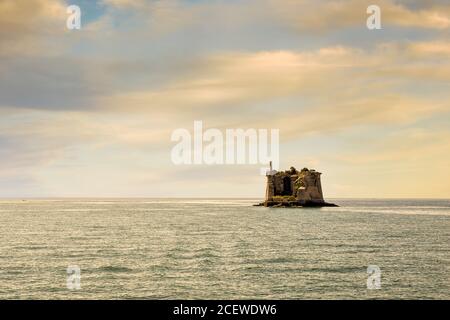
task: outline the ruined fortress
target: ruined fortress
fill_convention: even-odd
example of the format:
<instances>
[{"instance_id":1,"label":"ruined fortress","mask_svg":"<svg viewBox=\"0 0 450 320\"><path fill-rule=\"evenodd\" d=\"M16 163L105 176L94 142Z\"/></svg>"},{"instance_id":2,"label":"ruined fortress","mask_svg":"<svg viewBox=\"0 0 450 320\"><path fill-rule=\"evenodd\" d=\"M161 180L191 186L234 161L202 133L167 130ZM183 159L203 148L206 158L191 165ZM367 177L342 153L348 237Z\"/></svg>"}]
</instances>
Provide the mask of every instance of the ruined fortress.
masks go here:
<instances>
[{"instance_id":1,"label":"ruined fortress","mask_svg":"<svg viewBox=\"0 0 450 320\"><path fill-rule=\"evenodd\" d=\"M271 169L266 173L267 180L265 201L261 205L268 207L313 207L336 206L335 205L324 201L321 183L321 173L316 171L305 168L300 171L291 166L290 170L280 172L273 170L271 164Z\"/></svg>"}]
</instances>

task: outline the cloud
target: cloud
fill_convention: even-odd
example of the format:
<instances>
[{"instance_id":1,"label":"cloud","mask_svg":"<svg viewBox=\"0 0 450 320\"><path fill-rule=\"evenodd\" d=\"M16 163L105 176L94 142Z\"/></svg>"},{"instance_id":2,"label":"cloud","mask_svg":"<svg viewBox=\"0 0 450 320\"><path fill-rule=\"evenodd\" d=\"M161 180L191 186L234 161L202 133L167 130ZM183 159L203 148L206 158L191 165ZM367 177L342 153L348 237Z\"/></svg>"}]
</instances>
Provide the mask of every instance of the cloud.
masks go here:
<instances>
[{"instance_id":1,"label":"cloud","mask_svg":"<svg viewBox=\"0 0 450 320\"><path fill-rule=\"evenodd\" d=\"M98 104L119 112L123 110L148 113L164 114L176 121L191 115L201 114L215 124L261 127L265 124L285 129L292 136L363 124L406 123L444 111L450 107L447 101L441 99L447 89L435 87L436 97L408 90L425 79L430 86L433 81L438 83L449 79L450 61L444 54L449 43L444 42L383 44L372 50L364 50L347 47L330 47L312 51L270 51L251 53L228 53L209 56L192 64L193 71L184 73L180 80L171 81L154 90L125 92L99 99Z\"/></svg>"},{"instance_id":2,"label":"cloud","mask_svg":"<svg viewBox=\"0 0 450 320\"><path fill-rule=\"evenodd\" d=\"M86 107L89 103L89 98L97 88L89 81L95 79L94 75L87 76L93 64L68 54L75 38L68 35L75 35L66 29L66 20L68 16L65 2L58 0L5 0L0 2L0 107L5 106L9 107L64 110L70 108Z\"/></svg>"},{"instance_id":3,"label":"cloud","mask_svg":"<svg viewBox=\"0 0 450 320\"><path fill-rule=\"evenodd\" d=\"M299 32L330 32L349 27L358 26L365 28L368 15L366 12L367 7L375 3L369 0L320 1L296 0L269 0L270 5L280 21L283 21ZM448 30L450 27L450 5L446 4L434 5L429 5L418 8L409 8L406 4L402 4L389 0L382 0L375 2L381 9L382 22L383 26L395 26L409 28L418 28L442 30Z\"/></svg>"},{"instance_id":4,"label":"cloud","mask_svg":"<svg viewBox=\"0 0 450 320\"><path fill-rule=\"evenodd\" d=\"M267 23L275 20L283 24L287 24L299 31L318 32L331 31L354 26L360 26L365 28L368 15L366 11L369 5L376 4L369 0L350 0L334 1L320 0L316 1L302 0L278 0L244 1L232 2L222 1L194 3L189 1L173 0L163 1L153 0L102 0L105 5L117 10L130 10L144 12L157 18L159 22L170 21L185 21L185 17L190 17L189 22L193 23L201 18L206 19L206 23L221 21L224 16L239 24L260 19L265 19ZM430 1L418 3L407 1L382 0L375 2L382 10L383 25L443 30L450 28L450 5L442 1ZM212 16L215 20L208 20ZM247 18L243 19L244 12Z\"/></svg>"},{"instance_id":5,"label":"cloud","mask_svg":"<svg viewBox=\"0 0 450 320\"><path fill-rule=\"evenodd\" d=\"M127 26L121 26L121 20L126 19L128 23L133 29L133 34L139 34L139 37L160 37L180 30L185 27L198 23L206 13L208 5L200 4L192 5L188 2L175 0L152 0L148 1L142 0L103 0L102 3L106 6L107 12L99 21L92 23L90 31L107 32L111 30L117 30L117 25L120 25L122 29L127 29Z\"/></svg>"},{"instance_id":6,"label":"cloud","mask_svg":"<svg viewBox=\"0 0 450 320\"><path fill-rule=\"evenodd\" d=\"M0 57L3 59L13 56L22 55L32 55L45 50L50 50L54 47L54 43L44 41L46 36L55 36L64 32L66 17L67 19L66 8L60 0L2 0L0 3Z\"/></svg>"},{"instance_id":7,"label":"cloud","mask_svg":"<svg viewBox=\"0 0 450 320\"><path fill-rule=\"evenodd\" d=\"M435 198L447 198L450 193L450 186L448 182L450 171L446 160L450 155L450 134L449 129L418 127L400 129L390 133L384 133L382 138L378 135L371 138L363 137L353 137L347 142L348 146L342 147L339 153L330 154L326 162L328 166L333 167L332 172L338 176L332 179L336 181L337 187L331 185L329 188L338 194L350 194L354 197L379 197L402 198L420 197ZM358 189L353 188L357 185Z\"/></svg>"},{"instance_id":8,"label":"cloud","mask_svg":"<svg viewBox=\"0 0 450 320\"><path fill-rule=\"evenodd\" d=\"M352 165L365 165L369 164L378 165L382 163L394 163L394 162L406 164L417 163L421 159L421 165L434 158L443 160L450 156L450 130L434 130L419 128L405 129L389 134L387 139L383 140L372 139L370 142L370 149L363 153L354 151L346 154L332 156L337 160ZM363 146L356 143L358 151L360 151Z\"/></svg>"},{"instance_id":9,"label":"cloud","mask_svg":"<svg viewBox=\"0 0 450 320\"><path fill-rule=\"evenodd\" d=\"M4 64L0 63L0 105L21 108L56 110L61 111L71 109L87 109L92 106L91 100L94 96L103 92L109 83L107 79L102 78L101 67L92 62L77 58L60 56L54 57L40 57L15 58Z\"/></svg>"},{"instance_id":10,"label":"cloud","mask_svg":"<svg viewBox=\"0 0 450 320\"><path fill-rule=\"evenodd\" d=\"M103 0L102 2L107 5L108 5L119 8L129 7L136 8L140 8L145 6L146 2L143 0Z\"/></svg>"}]
</instances>

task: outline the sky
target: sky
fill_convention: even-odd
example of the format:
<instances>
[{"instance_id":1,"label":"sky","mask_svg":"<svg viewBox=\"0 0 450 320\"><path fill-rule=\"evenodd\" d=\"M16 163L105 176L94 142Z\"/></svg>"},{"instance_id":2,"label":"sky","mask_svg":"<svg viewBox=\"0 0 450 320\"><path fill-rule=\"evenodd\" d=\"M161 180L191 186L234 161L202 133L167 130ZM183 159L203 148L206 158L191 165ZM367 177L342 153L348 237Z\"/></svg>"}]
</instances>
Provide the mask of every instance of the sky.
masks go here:
<instances>
[{"instance_id":1,"label":"sky","mask_svg":"<svg viewBox=\"0 0 450 320\"><path fill-rule=\"evenodd\" d=\"M202 120L205 128L256 128L280 130L280 165L282 169L310 167L321 172L325 198L450 198L450 2L446 0L328 0L97 0L0 0L0 198L55 197L264 197L265 177L259 174L260 165L175 165L171 159L171 133L178 128L193 130L194 120ZM382 30L370 30L366 27L367 7L372 4L380 6ZM72 4L79 5L82 13L80 30L66 29L67 7Z\"/></svg>"}]
</instances>

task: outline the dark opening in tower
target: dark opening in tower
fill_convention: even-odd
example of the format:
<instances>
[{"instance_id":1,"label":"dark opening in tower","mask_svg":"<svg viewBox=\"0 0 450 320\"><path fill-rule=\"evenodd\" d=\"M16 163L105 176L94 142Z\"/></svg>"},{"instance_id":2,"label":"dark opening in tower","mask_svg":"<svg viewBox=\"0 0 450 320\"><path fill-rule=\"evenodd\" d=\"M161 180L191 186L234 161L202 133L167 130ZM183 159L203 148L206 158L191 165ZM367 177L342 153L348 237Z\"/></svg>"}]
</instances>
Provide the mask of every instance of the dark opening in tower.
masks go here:
<instances>
[{"instance_id":1,"label":"dark opening in tower","mask_svg":"<svg viewBox=\"0 0 450 320\"><path fill-rule=\"evenodd\" d=\"M291 180L292 179L288 176L287 176L283 178L283 191L282 195L287 196L292 195Z\"/></svg>"}]
</instances>

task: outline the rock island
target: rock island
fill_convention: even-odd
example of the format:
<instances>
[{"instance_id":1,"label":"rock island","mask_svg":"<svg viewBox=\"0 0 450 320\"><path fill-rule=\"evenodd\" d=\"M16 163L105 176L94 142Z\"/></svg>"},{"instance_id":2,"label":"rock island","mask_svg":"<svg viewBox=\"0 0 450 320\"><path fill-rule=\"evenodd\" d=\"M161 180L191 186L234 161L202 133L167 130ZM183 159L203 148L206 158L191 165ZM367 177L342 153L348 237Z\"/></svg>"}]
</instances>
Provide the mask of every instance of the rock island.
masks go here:
<instances>
[{"instance_id":1,"label":"rock island","mask_svg":"<svg viewBox=\"0 0 450 320\"><path fill-rule=\"evenodd\" d=\"M303 169L299 171L292 167L288 170L279 172L275 170L272 170L272 163L270 163L270 171L268 171L266 175L267 179L265 201L258 206L275 207L333 207L338 206L324 201L321 183L321 173L312 169L303 168Z\"/></svg>"}]
</instances>

